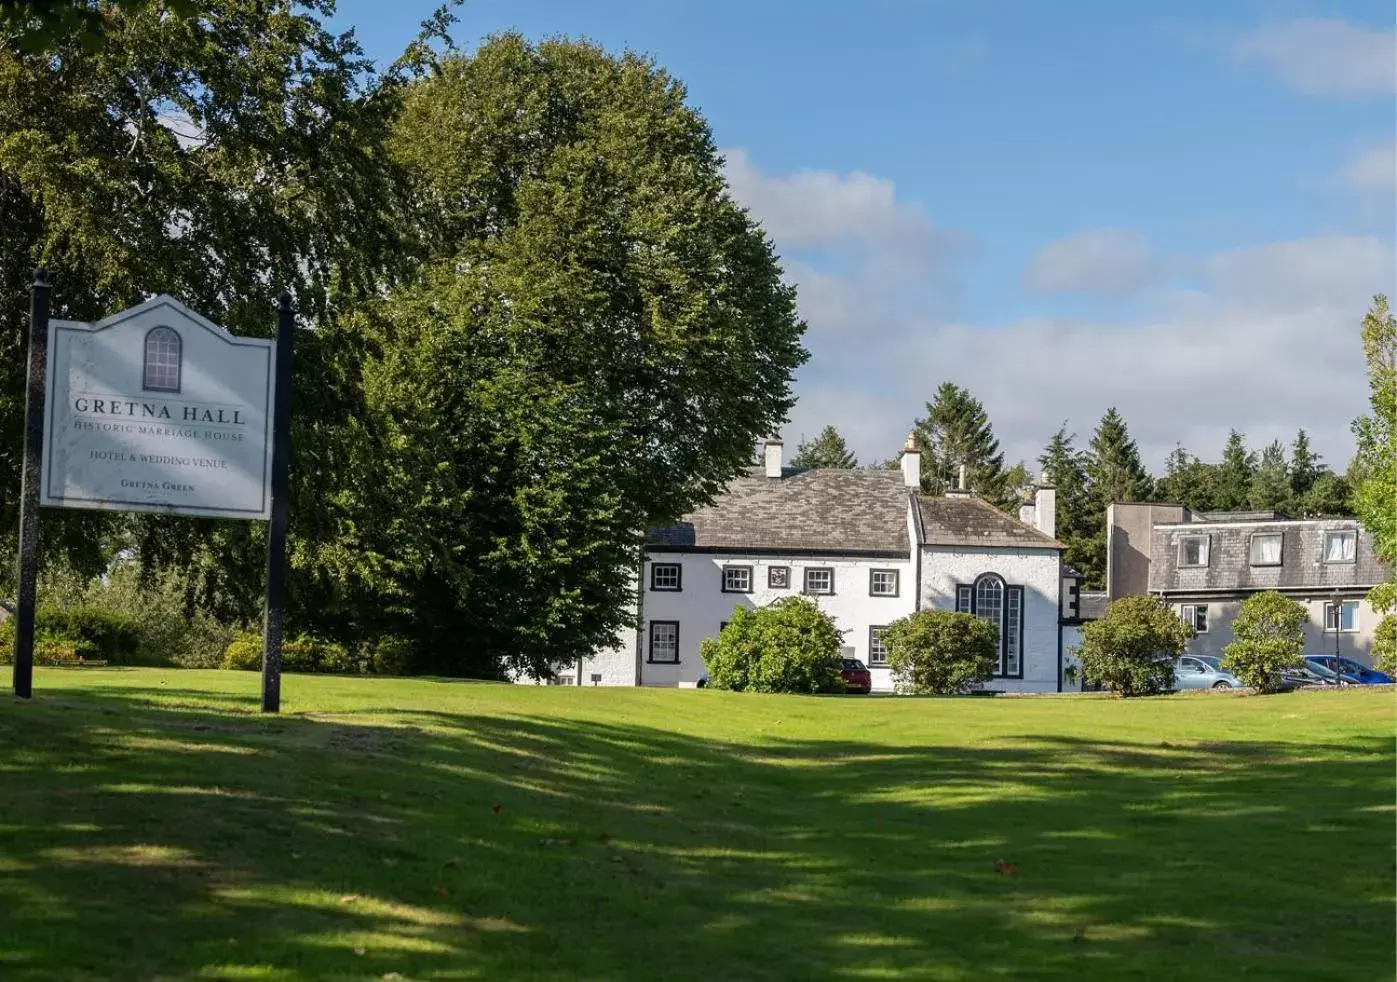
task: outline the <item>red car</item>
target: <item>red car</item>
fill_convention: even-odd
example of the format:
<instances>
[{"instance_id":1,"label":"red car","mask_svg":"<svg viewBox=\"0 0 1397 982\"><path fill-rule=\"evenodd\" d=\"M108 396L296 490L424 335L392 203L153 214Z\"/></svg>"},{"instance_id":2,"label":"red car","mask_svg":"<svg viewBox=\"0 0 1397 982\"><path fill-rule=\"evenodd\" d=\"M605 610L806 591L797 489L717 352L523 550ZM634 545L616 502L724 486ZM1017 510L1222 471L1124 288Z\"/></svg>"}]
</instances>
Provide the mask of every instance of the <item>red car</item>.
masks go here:
<instances>
[{"instance_id":1,"label":"red car","mask_svg":"<svg viewBox=\"0 0 1397 982\"><path fill-rule=\"evenodd\" d=\"M846 658L841 660L841 674L846 694L869 694L871 690L871 674L868 668L858 659Z\"/></svg>"}]
</instances>

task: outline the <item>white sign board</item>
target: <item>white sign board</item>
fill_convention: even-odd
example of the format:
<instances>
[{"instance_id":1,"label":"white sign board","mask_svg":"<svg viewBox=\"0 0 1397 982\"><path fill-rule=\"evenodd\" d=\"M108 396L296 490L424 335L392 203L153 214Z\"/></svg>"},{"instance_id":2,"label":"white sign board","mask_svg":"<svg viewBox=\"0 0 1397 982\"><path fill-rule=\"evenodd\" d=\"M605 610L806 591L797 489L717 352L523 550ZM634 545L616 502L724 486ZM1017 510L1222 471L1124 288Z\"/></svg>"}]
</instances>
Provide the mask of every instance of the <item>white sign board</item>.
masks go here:
<instances>
[{"instance_id":1,"label":"white sign board","mask_svg":"<svg viewBox=\"0 0 1397 982\"><path fill-rule=\"evenodd\" d=\"M273 341L233 336L165 295L94 324L54 320L49 333L41 505L247 519L270 519L271 506L272 409L275 349Z\"/></svg>"}]
</instances>

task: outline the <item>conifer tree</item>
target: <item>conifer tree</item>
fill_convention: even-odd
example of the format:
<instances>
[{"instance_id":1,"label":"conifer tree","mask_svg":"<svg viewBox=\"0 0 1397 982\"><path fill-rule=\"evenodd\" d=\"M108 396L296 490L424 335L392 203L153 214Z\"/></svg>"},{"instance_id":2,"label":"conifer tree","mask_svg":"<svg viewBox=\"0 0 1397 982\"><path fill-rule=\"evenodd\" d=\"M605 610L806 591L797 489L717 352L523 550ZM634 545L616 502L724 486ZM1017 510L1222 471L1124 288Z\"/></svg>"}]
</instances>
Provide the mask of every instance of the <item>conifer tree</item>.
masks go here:
<instances>
[{"instance_id":1,"label":"conifer tree","mask_svg":"<svg viewBox=\"0 0 1397 982\"><path fill-rule=\"evenodd\" d=\"M1291 498L1291 477L1283 445L1277 440L1263 450L1257 467L1253 475L1248 502L1251 508L1261 510L1283 509Z\"/></svg>"},{"instance_id":2,"label":"conifer tree","mask_svg":"<svg viewBox=\"0 0 1397 982\"><path fill-rule=\"evenodd\" d=\"M1244 435L1235 429L1230 432L1217 473L1217 490L1214 503L1215 509L1223 511L1248 508L1253 477L1257 466L1256 455L1247 449Z\"/></svg>"},{"instance_id":3,"label":"conifer tree","mask_svg":"<svg viewBox=\"0 0 1397 982\"><path fill-rule=\"evenodd\" d=\"M1099 527L1088 495L1084 453L1074 446L1075 434L1068 433L1065 420L1038 459L1045 481L1051 482L1056 491L1056 537L1068 547L1063 557L1066 565L1082 573L1091 582L1098 582L1105 571L1096 568L1092 540L1105 529Z\"/></svg>"},{"instance_id":4,"label":"conifer tree","mask_svg":"<svg viewBox=\"0 0 1397 982\"><path fill-rule=\"evenodd\" d=\"M968 487L1000 507L1013 507L1013 491L1006 488L1004 458L983 405L967 390L949 381L940 385L932 402L927 404L927 417L915 422L915 435L923 457L923 491L939 495L956 486L960 466L965 464Z\"/></svg>"},{"instance_id":5,"label":"conifer tree","mask_svg":"<svg viewBox=\"0 0 1397 982\"><path fill-rule=\"evenodd\" d=\"M791 466L801 468L823 468L852 469L858 466L856 457L848 448L844 438L833 425L827 425L814 440L807 441L802 438L791 461Z\"/></svg>"}]
</instances>

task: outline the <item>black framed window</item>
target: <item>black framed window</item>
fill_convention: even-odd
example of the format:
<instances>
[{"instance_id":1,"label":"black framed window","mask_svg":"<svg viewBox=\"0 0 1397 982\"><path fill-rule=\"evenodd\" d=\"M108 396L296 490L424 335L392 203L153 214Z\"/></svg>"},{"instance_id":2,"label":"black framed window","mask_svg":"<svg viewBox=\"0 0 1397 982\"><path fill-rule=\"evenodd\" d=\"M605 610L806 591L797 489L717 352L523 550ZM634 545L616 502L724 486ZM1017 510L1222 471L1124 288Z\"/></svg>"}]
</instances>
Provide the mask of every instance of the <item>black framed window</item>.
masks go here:
<instances>
[{"instance_id":1,"label":"black framed window","mask_svg":"<svg viewBox=\"0 0 1397 982\"><path fill-rule=\"evenodd\" d=\"M998 574L986 573L979 576L973 584L956 584L955 591L957 612L968 613L990 622L996 629L998 637L995 677L1022 679L1023 670L1024 587L1009 585Z\"/></svg>"},{"instance_id":2,"label":"black framed window","mask_svg":"<svg viewBox=\"0 0 1397 982\"><path fill-rule=\"evenodd\" d=\"M752 593L753 570L752 566L723 566L722 571L722 592L729 593Z\"/></svg>"},{"instance_id":3,"label":"black framed window","mask_svg":"<svg viewBox=\"0 0 1397 982\"><path fill-rule=\"evenodd\" d=\"M679 663L679 621L660 621L650 621L649 640L649 655L648 660L652 663L675 664Z\"/></svg>"},{"instance_id":4,"label":"black framed window","mask_svg":"<svg viewBox=\"0 0 1397 982\"><path fill-rule=\"evenodd\" d=\"M658 592L678 592L682 590L682 565L678 563L654 563L651 567L651 590Z\"/></svg>"},{"instance_id":5,"label":"black framed window","mask_svg":"<svg viewBox=\"0 0 1397 982\"><path fill-rule=\"evenodd\" d=\"M887 626L871 626L869 638L869 666L884 667L888 665L888 652L882 636Z\"/></svg>"},{"instance_id":6,"label":"black framed window","mask_svg":"<svg viewBox=\"0 0 1397 982\"><path fill-rule=\"evenodd\" d=\"M830 568L806 568L804 572L804 593L809 594L826 595L834 593L834 570Z\"/></svg>"},{"instance_id":7,"label":"black framed window","mask_svg":"<svg viewBox=\"0 0 1397 982\"><path fill-rule=\"evenodd\" d=\"M870 573L870 583L869 590L870 596L881 597L899 597L900 582L899 571L888 569L872 569Z\"/></svg>"},{"instance_id":8,"label":"black framed window","mask_svg":"<svg viewBox=\"0 0 1397 982\"><path fill-rule=\"evenodd\" d=\"M790 566L772 566L768 568L768 589L789 589L790 585Z\"/></svg>"}]
</instances>

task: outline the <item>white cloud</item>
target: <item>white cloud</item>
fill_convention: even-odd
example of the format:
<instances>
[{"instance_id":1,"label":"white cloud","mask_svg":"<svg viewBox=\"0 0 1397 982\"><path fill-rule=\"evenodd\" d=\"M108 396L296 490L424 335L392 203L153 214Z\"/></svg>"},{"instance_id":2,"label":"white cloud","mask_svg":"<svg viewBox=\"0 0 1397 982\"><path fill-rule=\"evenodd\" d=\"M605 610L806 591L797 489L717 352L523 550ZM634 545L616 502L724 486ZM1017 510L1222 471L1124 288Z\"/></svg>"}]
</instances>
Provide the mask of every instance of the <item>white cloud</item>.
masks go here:
<instances>
[{"instance_id":1,"label":"white cloud","mask_svg":"<svg viewBox=\"0 0 1397 982\"><path fill-rule=\"evenodd\" d=\"M1341 189L1373 202L1379 206L1390 204L1397 191L1397 140L1388 140L1387 142L1371 146L1354 157L1337 175L1335 183Z\"/></svg>"},{"instance_id":2,"label":"white cloud","mask_svg":"<svg viewBox=\"0 0 1397 982\"><path fill-rule=\"evenodd\" d=\"M1136 230L1097 227L1049 243L1039 249L1029 261L1024 274L1025 283L1031 290L1047 293L1084 293L1114 295L1131 293L1148 284L1157 275L1158 267L1145 236Z\"/></svg>"},{"instance_id":3,"label":"white cloud","mask_svg":"<svg viewBox=\"0 0 1397 982\"><path fill-rule=\"evenodd\" d=\"M743 149L724 150L726 161L725 174L736 199L748 207L782 248L796 250L810 249L875 253L880 261L878 267L889 274L915 273L940 260L953 245L953 236L937 227L918 204L897 200L893 182L857 170L841 176L829 170L805 170L777 178L766 174L753 165Z\"/></svg>"},{"instance_id":4,"label":"white cloud","mask_svg":"<svg viewBox=\"0 0 1397 982\"><path fill-rule=\"evenodd\" d=\"M1365 410L1367 393L1357 327L1373 292L1393 292L1397 258L1390 243L1371 237L1334 235L1236 249L1160 267L1160 279L1145 299L1147 314L1130 320L1025 319L1005 324L970 323L939 301L942 282L932 278L894 295L864 265L832 271L786 262L811 330L806 341L813 355L795 386L800 399L784 434L789 445L833 422L863 462L892 456L936 387L944 379L963 384L984 402L1009 460L1033 460L1064 418L1084 446L1104 410L1115 405L1125 417L1149 467L1159 469L1177 441L1204 457L1217 457L1230 427L1242 429L1253 446L1290 438L1304 426L1328 461L1342 469L1353 451L1348 423ZM865 215L845 212L857 230L843 230L828 212L820 242L865 235L870 256L887 250L871 234ZM783 178L760 175L746 160L751 188L781 187ZM889 210L900 208L894 186L884 182ZM796 247L771 225L779 248L795 251ZM1149 256L1148 242L1128 233ZM759 217L766 214L758 202L748 202ZM798 232L794 241L810 242L809 232Z\"/></svg>"},{"instance_id":5,"label":"white cloud","mask_svg":"<svg viewBox=\"0 0 1397 982\"><path fill-rule=\"evenodd\" d=\"M1236 40L1234 53L1244 61L1264 65L1289 87L1306 94L1344 96L1393 95L1397 88L1397 32L1356 25L1342 19L1311 19L1303 18L1266 26Z\"/></svg>"}]
</instances>

